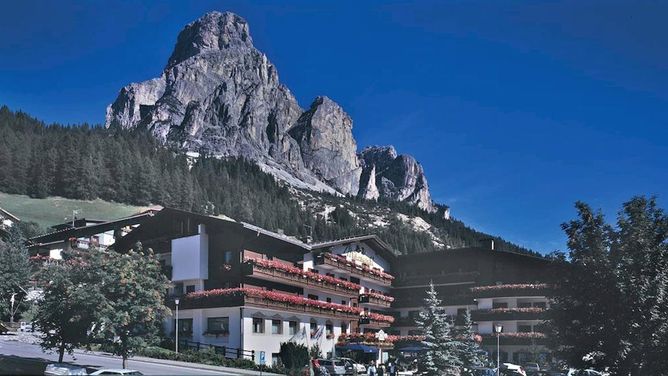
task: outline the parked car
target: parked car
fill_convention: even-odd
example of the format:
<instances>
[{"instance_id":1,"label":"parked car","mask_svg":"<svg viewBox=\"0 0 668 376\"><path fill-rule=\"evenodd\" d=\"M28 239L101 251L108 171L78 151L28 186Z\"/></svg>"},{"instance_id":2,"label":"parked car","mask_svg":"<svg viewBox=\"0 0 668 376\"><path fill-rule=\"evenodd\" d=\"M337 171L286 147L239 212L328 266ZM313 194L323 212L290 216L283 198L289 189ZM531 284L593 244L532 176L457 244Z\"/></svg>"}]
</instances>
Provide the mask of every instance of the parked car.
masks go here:
<instances>
[{"instance_id":1,"label":"parked car","mask_svg":"<svg viewBox=\"0 0 668 376\"><path fill-rule=\"evenodd\" d=\"M131 376L144 375L140 372L135 370L121 369L101 369L99 370L94 372L89 375L118 375Z\"/></svg>"},{"instance_id":2,"label":"parked car","mask_svg":"<svg viewBox=\"0 0 668 376\"><path fill-rule=\"evenodd\" d=\"M540 366L537 364L539 363L525 363L523 366L523 367L527 373L531 371L532 372L536 371L540 371Z\"/></svg>"},{"instance_id":3,"label":"parked car","mask_svg":"<svg viewBox=\"0 0 668 376\"><path fill-rule=\"evenodd\" d=\"M326 369L331 376L338 375L346 375L346 370L344 361L340 359L319 359L318 361L320 365Z\"/></svg>"},{"instance_id":4,"label":"parked car","mask_svg":"<svg viewBox=\"0 0 668 376\"><path fill-rule=\"evenodd\" d=\"M88 375L87 369L77 365L73 365L65 363L53 363L47 365L44 372L44 376L54 376L77 375Z\"/></svg>"},{"instance_id":5,"label":"parked car","mask_svg":"<svg viewBox=\"0 0 668 376\"><path fill-rule=\"evenodd\" d=\"M357 362L352 359L348 358L338 358L346 362L350 362L355 369L358 375L365 375L367 370L366 371L366 366Z\"/></svg>"},{"instance_id":6,"label":"parked car","mask_svg":"<svg viewBox=\"0 0 668 376\"><path fill-rule=\"evenodd\" d=\"M567 376L605 376L606 374L602 372L591 369L582 370L574 369L570 369L568 372Z\"/></svg>"},{"instance_id":7,"label":"parked car","mask_svg":"<svg viewBox=\"0 0 668 376\"><path fill-rule=\"evenodd\" d=\"M496 369L492 368L482 367L472 367L472 372L474 376L496 376Z\"/></svg>"},{"instance_id":8,"label":"parked car","mask_svg":"<svg viewBox=\"0 0 668 376\"><path fill-rule=\"evenodd\" d=\"M511 363L502 363L500 367L501 373L501 374L506 375L510 375L517 376L515 375L527 376L526 372L522 366Z\"/></svg>"}]
</instances>

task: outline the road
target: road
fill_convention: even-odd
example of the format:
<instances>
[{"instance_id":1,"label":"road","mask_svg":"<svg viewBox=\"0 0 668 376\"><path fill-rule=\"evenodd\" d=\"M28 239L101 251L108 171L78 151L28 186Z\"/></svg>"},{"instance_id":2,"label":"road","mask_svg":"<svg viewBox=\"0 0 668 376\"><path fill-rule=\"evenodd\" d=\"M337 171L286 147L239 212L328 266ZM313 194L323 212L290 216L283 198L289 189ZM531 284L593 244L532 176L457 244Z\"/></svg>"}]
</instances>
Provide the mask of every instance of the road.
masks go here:
<instances>
[{"instance_id":1,"label":"road","mask_svg":"<svg viewBox=\"0 0 668 376\"><path fill-rule=\"evenodd\" d=\"M57 362L58 358L57 354L47 354L42 351L39 345L25 343L14 341L0 340L0 375L42 375L47 363ZM130 359L128 363L128 368L140 371L146 375L243 375L240 373L220 372L173 365L152 363ZM122 364L121 358L113 356L78 353L74 353L74 357L66 355L64 361L89 368L89 373L92 369L107 368L121 368Z\"/></svg>"}]
</instances>

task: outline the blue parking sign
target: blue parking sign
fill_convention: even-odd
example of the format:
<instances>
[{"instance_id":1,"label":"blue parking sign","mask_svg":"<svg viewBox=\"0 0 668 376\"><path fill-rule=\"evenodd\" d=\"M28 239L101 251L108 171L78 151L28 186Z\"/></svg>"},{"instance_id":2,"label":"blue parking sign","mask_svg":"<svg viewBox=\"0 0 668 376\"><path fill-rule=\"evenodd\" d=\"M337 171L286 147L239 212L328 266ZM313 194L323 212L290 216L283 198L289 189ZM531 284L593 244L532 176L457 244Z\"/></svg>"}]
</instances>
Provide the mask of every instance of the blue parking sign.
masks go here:
<instances>
[{"instance_id":1,"label":"blue parking sign","mask_svg":"<svg viewBox=\"0 0 668 376\"><path fill-rule=\"evenodd\" d=\"M261 365L265 365L266 363L265 355L265 351L260 351L259 356L259 364Z\"/></svg>"}]
</instances>

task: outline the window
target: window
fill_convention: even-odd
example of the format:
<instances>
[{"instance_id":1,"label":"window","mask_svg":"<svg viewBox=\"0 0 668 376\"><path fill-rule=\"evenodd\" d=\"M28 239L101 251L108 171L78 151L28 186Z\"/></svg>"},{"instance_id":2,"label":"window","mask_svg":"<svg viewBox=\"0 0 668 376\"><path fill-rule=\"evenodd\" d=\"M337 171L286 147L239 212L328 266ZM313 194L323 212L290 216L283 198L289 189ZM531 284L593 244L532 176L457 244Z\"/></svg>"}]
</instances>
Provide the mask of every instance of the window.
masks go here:
<instances>
[{"instance_id":1,"label":"window","mask_svg":"<svg viewBox=\"0 0 668 376\"><path fill-rule=\"evenodd\" d=\"M185 319L179 319L178 322L178 331L180 336L190 336L192 335L193 325L193 320L192 318L189 318Z\"/></svg>"},{"instance_id":2,"label":"window","mask_svg":"<svg viewBox=\"0 0 668 376\"><path fill-rule=\"evenodd\" d=\"M343 305L347 305L347 301L346 300L342 300L341 303Z\"/></svg>"},{"instance_id":3,"label":"window","mask_svg":"<svg viewBox=\"0 0 668 376\"><path fill-rule=\"evenodd\" d=\"M334 333L333 324L331 323L326 323L325 328L325 333L328 339L333 337Z\"/></svg>"},{"instance_id":4,"label":"window","mask_svg":"<svg viewBox=\"0 0 668 376\"><path fill-rule=\"evenodd\" d=\"M546 302L534 302L533 307L540 308L541 308L545 309L546 307Z\"/></svg>"},{"instance_id":5,"label":"window","mask_svg":"<svg viewBox=\"0 0 668 376\"><path fill-rule=\"evenodd\" d=\"M252 324L253 328L253 333L256 333L261 334L265 332L264 323L264 319L260 318L253 318Z\"/></svg>"},{"instance_id":6,"label":"window","mask_svg":"<svg viewBox=\"0 0 668 376\"><path fill-rule=\"evenodd\" d=\"M299 326L297 321L289 321L289 333L290 335L294 335L297 334Z\"/></svg>"},{"instance_id":7,"label":"window","mask_svg":"<svg viewBox=\"0 0 668 376\"><path fill-rule=\"evenodd\" d=\"M310 334L312 339L315 335L318 329L318 327L317 322L316 322L312 320L310 323Z\"/></svg>"},{"instance_id":8,"label":"window","mask_svg":"<svg viewBox=\"0 0 668 376\"><path fill-rule=\"evenodd\" d=\"M493 304L493 308L495 309L500 308L508 308L508 303L506 302L494 302Z\"/></svg>"},{"instance_id":9,"label":"window","mask_svg":"<svg viewBox=\"0 0 668 376\"><path fill-rule=\"evenodd\" d=\"M522 325L518 324L517 329L518 332L524 333L528 333L532 332L532 326L530 325Z\"/></svg>"},{"instance_id":10,"label":"window","mask_svg":"<svg viewBox=\"0 0 668 376\"><path fill-rule=\"evenodd\" d=\"M195 291L195 285L187 285L186 288L186 293L196 292Z\"/></svg>"},{"instance_id":11,"label":"window","mask_svg":"<svg viewBox=\"0 0 668 376\"><path fill-rule=\"evenodd\" d=\"M331 303L332 301L332 299L328 297L329 298L326 298L327 303Z\"/></svg>"},{"instance_id":12,"label":"window","mask_svg":"<svg viewBox=\"0 0 668 376\"><path fill-rule=\"evenodd\" d=\"M207 319L207 332L214 334L229 334L229 317L211 317Z\"/></svg>"},{"instance_id":13,"label":"window","mask_svg":"<svg viewBox=\"0 0 668 376\"><path fill-rule=\"evenodd\" d=\"M336 277L335 274L331 273L326 273L327 276L335 278Z\"/></svg>"},{"instance_id":14,"label":"window","mask_svg":"<svg viewBox=\"0 0 668 376\"><path fill-rule=\"evenodd\" d=\"M272 367L276 367L280 365L280 353L272 353Z\"/></svg>"},{"instance_id":15,"label":"window","mask_svg":"<svg viewBox=\"0 0 668 376\"><path fill-rule=\"evenodd\" d=\"M532 306L531 302L518 302L517 304L518 308L530 308Z\"/></svg>"},{"instance_id":16,"label":"window","mask_svg":"<svg viewBox=\"0 0 668 376\"><path fill-rule=\"evenodd\" d=\"M318 300L318 296L317 295L309 294L308 293L307 298L313 300Z\"/></svg>"},{"instance_id":17,"label":"window","mask_svg":"<svg viewBox=\"0 0 668 376\"><path fill-rule=\"evenodd\" d=\"M408 313L408 317L412 319L415 319L419 317L419 315L420 311L409 311Z\"/></svg>"},{"instance_id":18,"label":"window","mask_svg":"<svg viewBox=\"0 0 668 376\"><path fill-rule=\"evenodd\" d=\"M347 333L348 329L348 324L345 322L341 322L341 332L343 333Z\"/></svg>"},{"instance_id":19,"label":"window","mask_svg":"<svg viewBox=\"0 0 668 376\"><path fill-rule=\"evenodd\" d=\"M177 295L182 295L184 290L184 287L182 282L179 282L175 284L174 290L174 294Z\"/></svg>"},{"instance_id":20,"label":"window","mask_svg":"<svg viewBox=\"0 0 668 376\"><path fill-rule=\"evenodd\" d=\"M352 277L350 277L350 282L358 284L360 284L360 279L355 277L350 276Z\"/></svg>"},{"instance_id":21,"label":"window","mask_svg":"<svg viewBox=\"0 0 668 376\"><path fill-rule=\"evenodd\" d=\"M272 322L272 332L270 333L279 335L283 333L283 324L282 320L278 319L273 319Z\"/></svg>"}]
</instances>

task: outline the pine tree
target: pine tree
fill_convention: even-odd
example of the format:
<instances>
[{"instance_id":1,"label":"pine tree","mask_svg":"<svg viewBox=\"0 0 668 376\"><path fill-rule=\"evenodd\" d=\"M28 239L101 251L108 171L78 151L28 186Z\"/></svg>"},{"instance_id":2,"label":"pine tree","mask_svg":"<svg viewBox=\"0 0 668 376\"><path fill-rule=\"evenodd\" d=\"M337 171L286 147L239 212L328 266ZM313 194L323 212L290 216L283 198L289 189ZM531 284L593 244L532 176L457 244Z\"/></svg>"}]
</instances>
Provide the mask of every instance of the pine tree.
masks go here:
<instances>
[{"instance_id":1,"label":"pine tree","mask_svg":"<svg viewBox=\"0 0 668 376\"><path fill-rule=\"evenodd\" d=\"M458 357L460 344L452 335L453 326L442 308L442 302L434 288L433 283L430 283L430 287L427 291L427 296L424 301L424 310L420 312L419 316L416 320L417 325L421 329L425 336L423 343L428 349L419 356L418 361L420 369L428 376L438 376L459 375L462 362Z\"/></svg>"},{"instance_id":2,"label":"pine tree","mask_svg":"<svg viewBox=\"0 0 668 376\"><path fill-rule=\"evenodd\" d=\"M471 367L478 366L485 366L489 361L487 357L487 353L480 347L479 342L480 337L473 330L471 315L470 310L467 309L463 317L461 328L456 330L456 338L460 343L458 354L458 358L463 362L463 375L474 375Z\"/></svg>"}]
</instances>

